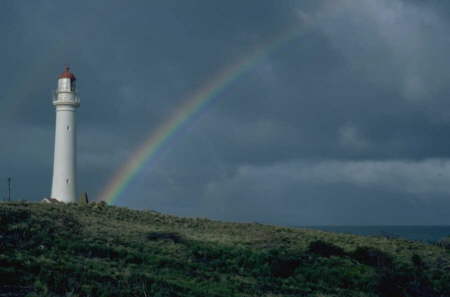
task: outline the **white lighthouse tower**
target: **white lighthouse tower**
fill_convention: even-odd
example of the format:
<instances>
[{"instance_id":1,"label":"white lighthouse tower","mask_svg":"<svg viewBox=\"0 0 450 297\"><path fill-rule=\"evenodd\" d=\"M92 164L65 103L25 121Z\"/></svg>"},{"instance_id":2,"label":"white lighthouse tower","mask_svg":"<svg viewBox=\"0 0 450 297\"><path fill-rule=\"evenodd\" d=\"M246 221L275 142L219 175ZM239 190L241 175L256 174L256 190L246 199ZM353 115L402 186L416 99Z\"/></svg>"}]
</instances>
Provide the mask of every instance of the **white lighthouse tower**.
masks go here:
<instances>
[{"instance_id":1,"label":"white lighthouse tower","mask_svg":"<svg viewBox=\"0 0 450 297\"><path fill-rule=\"evenodd\" d=\"M58 78L58 86L53 99L53 104L56 108L55 143L52 188L50 197L66 203L76 201L76 131L75 114L76 108L80 106L80 102L76 92L75 83L76 79L73 73L72 74L67 66L65 70Z\"/></svg>"}]
</instances>

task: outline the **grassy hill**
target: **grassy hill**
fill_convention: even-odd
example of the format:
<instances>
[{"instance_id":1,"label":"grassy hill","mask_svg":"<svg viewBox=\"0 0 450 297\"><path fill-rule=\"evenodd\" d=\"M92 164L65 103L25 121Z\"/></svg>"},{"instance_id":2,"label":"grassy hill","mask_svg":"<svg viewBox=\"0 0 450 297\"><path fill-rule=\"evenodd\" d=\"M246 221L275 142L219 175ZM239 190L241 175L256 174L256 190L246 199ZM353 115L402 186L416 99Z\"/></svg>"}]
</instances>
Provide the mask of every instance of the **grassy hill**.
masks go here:
<instances>
[{"instance_id":1,"label":"grassy hill","mask_svg":"<svg viewBox=\"0 0 450 297\"><path fill-rule=\"evenodd\" d=\"M288 296L313 296L317 297L338 296L450 296L450 251L448 247L404 240L337 234L305 229L286 228L259 224L229 223L197 218L182 218L149 211L137 211L95 203L87 204L0 203L0 296L171 296L200 296L204 297L257 296L275 297Z\"/></svg>"}]
</instances>

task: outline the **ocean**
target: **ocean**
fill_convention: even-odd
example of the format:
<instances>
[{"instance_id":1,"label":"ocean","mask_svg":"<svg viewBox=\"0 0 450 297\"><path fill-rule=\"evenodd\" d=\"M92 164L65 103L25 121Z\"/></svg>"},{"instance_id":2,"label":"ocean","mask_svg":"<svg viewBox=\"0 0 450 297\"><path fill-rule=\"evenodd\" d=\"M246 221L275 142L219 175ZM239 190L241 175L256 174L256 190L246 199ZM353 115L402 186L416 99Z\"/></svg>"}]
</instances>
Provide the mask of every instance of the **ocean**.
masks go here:
<instances>
[{"instance_id":1,"label":"ocean","mask_svg":"<svg viewBox=\"0 0 450 297\"><path fill-rule=\"evenodd\" d=\"M436 242L443 238L450 236L450 226L302 226L302 228L316 229L324 231L340 233L346 233L358 235L375 236L384 236L401 238L410 240L414 240L428 242Z\"/></svg>"}]
</instances>

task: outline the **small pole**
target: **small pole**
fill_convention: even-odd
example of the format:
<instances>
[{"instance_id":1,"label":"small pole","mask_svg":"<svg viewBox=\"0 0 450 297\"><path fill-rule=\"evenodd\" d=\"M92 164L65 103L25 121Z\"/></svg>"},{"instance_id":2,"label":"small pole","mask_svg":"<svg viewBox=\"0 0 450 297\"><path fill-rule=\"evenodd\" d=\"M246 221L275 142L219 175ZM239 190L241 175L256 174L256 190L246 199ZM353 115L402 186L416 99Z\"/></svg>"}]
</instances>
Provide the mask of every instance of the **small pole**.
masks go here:
<instances>
[{"instance_id":1,"label":"small pole","mask_svg":"<svg viewBox=\"0 0 450 297\"><path fill-rule=\"evenodd\" d=\"M11 177L8 177L8 201L11 201Z\"/></svg>"}]
</instances>

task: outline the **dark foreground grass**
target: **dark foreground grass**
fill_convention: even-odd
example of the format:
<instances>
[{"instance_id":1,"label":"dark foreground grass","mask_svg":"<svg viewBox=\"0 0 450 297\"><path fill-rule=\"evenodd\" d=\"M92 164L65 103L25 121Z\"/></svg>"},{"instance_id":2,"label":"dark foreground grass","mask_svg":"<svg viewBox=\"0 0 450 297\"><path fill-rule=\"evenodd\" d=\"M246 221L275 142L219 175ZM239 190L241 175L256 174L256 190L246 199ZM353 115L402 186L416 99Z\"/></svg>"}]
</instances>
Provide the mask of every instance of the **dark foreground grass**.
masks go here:
<instances>
[{"instance_id":1,"label":"dark foreground grass","mask_svg":"<svg viewBox=\"0 0 450 297\"><path fill-rule=\"evenodd\" d=\"M86 205L72 204L0 203L0 296L168 296L199 296L203 297L258 296L276 297L287 296L353 296L357 297L380 296L396 297L407 296L450 296L450 253L447 245L432 245L404 240L336 234L313 230L286 228L258 224L226 223L204 219L179 218L150 211L137 211L95 203Z\"/></svg>"}]
</instances>

